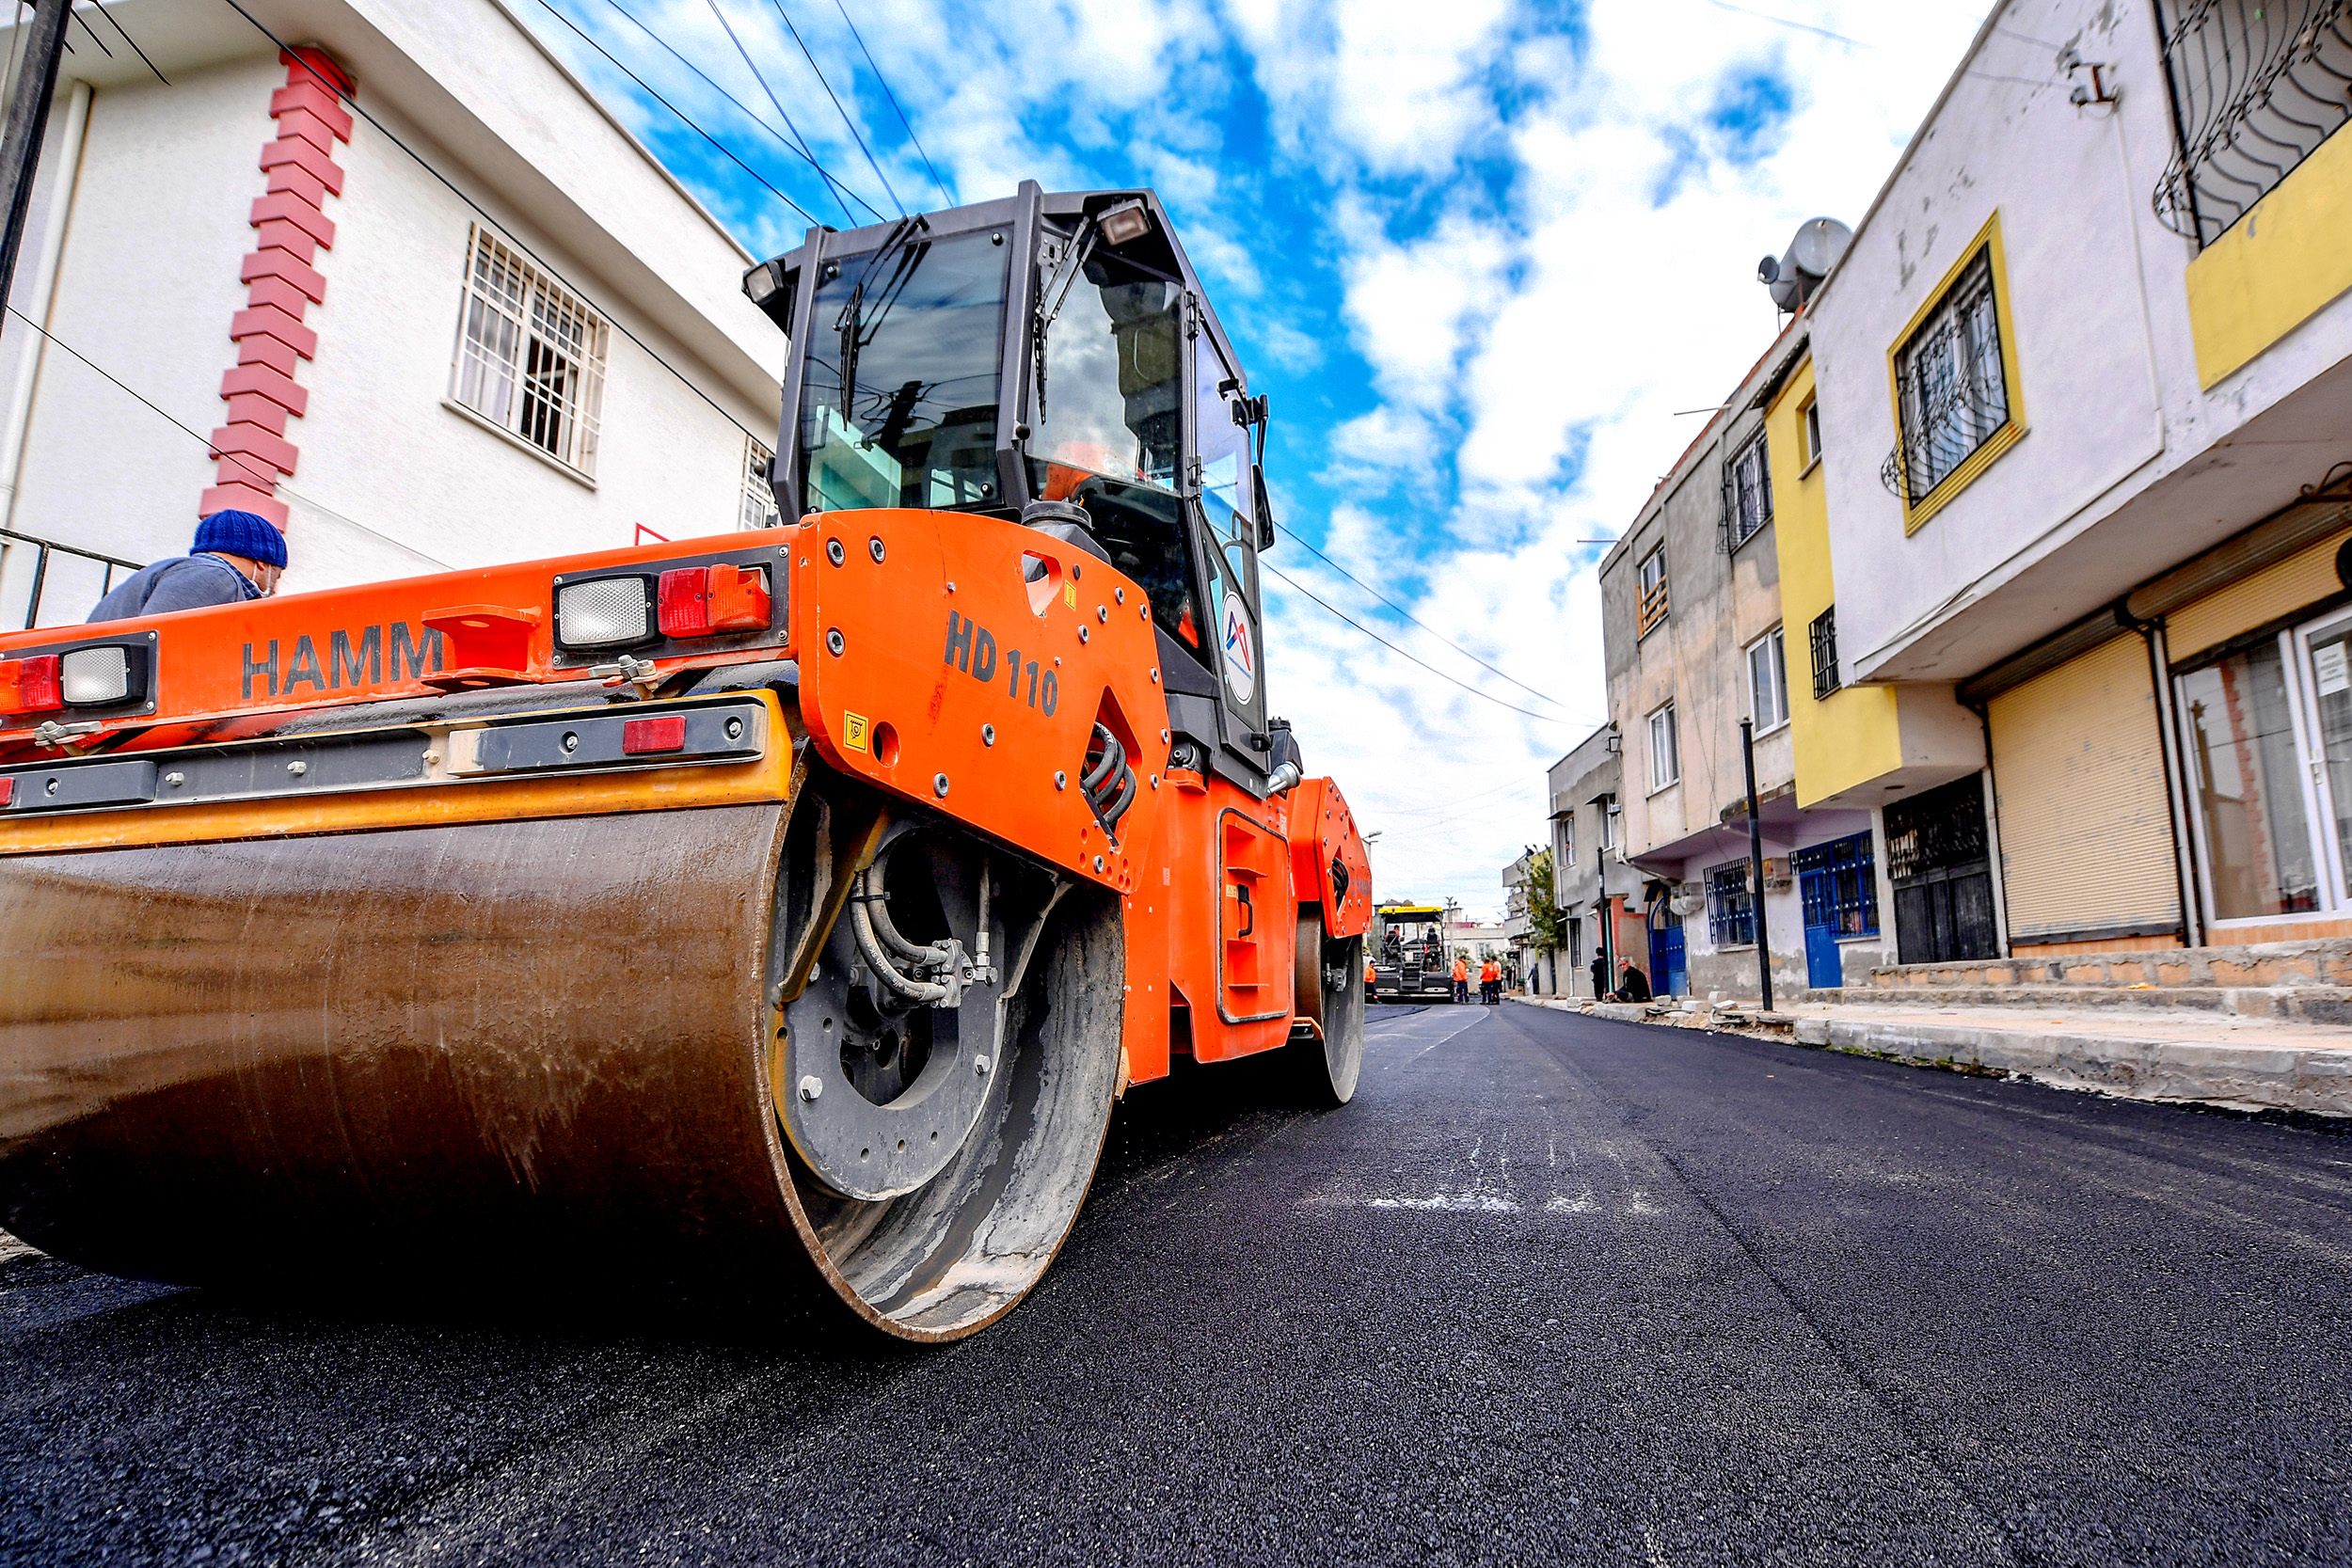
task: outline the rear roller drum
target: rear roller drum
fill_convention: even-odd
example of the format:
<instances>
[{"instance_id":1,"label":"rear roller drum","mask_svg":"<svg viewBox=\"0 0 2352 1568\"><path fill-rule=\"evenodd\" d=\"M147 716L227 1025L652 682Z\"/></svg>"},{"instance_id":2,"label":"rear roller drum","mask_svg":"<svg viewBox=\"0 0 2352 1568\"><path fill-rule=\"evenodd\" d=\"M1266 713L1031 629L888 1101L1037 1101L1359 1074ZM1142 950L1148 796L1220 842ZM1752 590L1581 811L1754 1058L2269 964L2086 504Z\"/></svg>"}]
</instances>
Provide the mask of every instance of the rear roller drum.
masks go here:
<instances>
[{"instance_id":1,"label":"rear roller drum","mask_svg":"<svg viewBox=\"0 0 2352 1568\"><path fill-rule=\"evenodd\" d=\"M1335 1108L1352 1100L1359 1077L1363 1048L1365 1009L1362 935L1335 939L1325 932L1319 908L1310 907L1301 912L1297 929L1295 990L1299 1014L1316 1025L1316 1037L1296 1039L1289 1049L1298 1060L1301 1080L1311 1099Z\"/></svg>"}]
</instances>

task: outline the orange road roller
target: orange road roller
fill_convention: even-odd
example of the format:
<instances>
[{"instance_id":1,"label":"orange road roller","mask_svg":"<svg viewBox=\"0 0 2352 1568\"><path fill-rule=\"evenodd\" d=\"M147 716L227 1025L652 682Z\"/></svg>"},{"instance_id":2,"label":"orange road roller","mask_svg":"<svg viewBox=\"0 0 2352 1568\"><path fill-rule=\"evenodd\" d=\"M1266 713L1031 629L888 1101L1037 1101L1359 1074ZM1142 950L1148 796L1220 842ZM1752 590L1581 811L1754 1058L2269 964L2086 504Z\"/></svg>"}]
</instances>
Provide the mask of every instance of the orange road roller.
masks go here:
<instances>
[{"instance_id":1,"label":"orange road roller","mask_svg":"<svg viewBox=\"0 0 2352 1568\"><path fill-rule=\"evenodd\" d=\"M1067 1235L1098 1162L1114 1100L1183 1056L1205 1064L1281 1050L1326 1104L1350 1099L1360 1064L1371 879L1362 840L1336 784L1306 777L1289 726L1267 715L1256 556L1275 541L1262 468L1266 417L1157 198L1148 191L1049 195L1025 182L1014 198L806 240L743 284L791 341L773 485L787 526L0 638L0 1227L97 1269L172 1281L396 1286L460 1303L505 1289L607 1291L621 1273L687 1297L834 1301L885 1334L930 1341L975 1332L1026 1293Z\"/></svg>"}]
</instances>

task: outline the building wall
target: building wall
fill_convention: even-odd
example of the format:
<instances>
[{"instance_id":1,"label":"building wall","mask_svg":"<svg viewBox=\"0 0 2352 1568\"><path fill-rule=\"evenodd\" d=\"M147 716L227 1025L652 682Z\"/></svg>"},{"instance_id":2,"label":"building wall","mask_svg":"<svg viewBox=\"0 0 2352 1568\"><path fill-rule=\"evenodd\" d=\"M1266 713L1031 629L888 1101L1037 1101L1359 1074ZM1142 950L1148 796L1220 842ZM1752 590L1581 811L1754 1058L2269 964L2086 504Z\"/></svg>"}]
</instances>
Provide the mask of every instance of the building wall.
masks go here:
<instances>
[{"instance_id":1,"label":"building wall","mask_svg":"<svg viewBox=\"0 0 2352 1568\"><path fill-rule=\"evenodd\" d=\"M2352 302L2337 294L2208 391L2201 376L2188 301L2192 245L2158 223L2149 198L2175 142L2150 0L2018 0L1998 9L1812 306L1818 391L1829 437L1824 466L1843 649L1861 680L1963 679L2293 498L2344 454L2341 433L2352 412L2352 372L2322 380L2352 353ZM2005 254L2010 356L2026 435L1914 533L1879 469L1897 440L1889 359L1906 326L1974 238L1996 218ZM2065 39L2106 67L2121 102L2080 109L2067 101L2071 84L2034 39ZM2323 248L2280 242L2280 263L2324 269ZM2335 177L2323 166L2289 178L2322 189Z\"/></svg>"},{"instance_id":2,"label":"building wall","mask_svg":"<svg viewBox=\"0 0 2352 1568\"><path fill-rule=\"evenodd\" d=\"M748 255L491 0L432 0L417 6L313 4L305 20L358 79L358 102L489 210L495 232L537 253L610 322L599 448L593 483L447 406L472 209L364 119L335 154L346 182L323 204L336 234L312 262L327 284L303 323L318 334L317 356L297 369L310 405L287 432L300 457L278 496L290 507L288 591L628 545L640 526L675 539L737 528L747 434L772 447L786 341L739 293ZM247 210L267 183L257 158L275 135L270 95L288 79L273 45L221 30L211 11L212 60L166 63L171 86L133 75L98 84L71 203L51 324L56 337L199 434L222 424L221 376L238 358L229 322L246 303L239 261L256 244ZM32 388L22 478L9 527L139 562L184 550L215 467L204 446L65 353L47 350ZM97 595L98 571L54 557L43 620L78 621ZM0 561L0 617L21 622L33 553L20 546ZM36 199L36 231L66 176L51 159ZM0 331L0 389L28 336ZM166 41L187 7L151 6Z\"/></svg>"},{"instance_id":3,"label":"building wall","mask_svg":"<svg viewBox=\"0 0 2352 1568\"><path fill-rule=\"evenodd\" d=\"M2331 136L2293 170L2237 224L2188 262L2184 280L2201 384L2209 391L2352 290L2352 247L2345 245L2344 214L2352 210L2352 139Z\"/></svg>"}]
</instances>

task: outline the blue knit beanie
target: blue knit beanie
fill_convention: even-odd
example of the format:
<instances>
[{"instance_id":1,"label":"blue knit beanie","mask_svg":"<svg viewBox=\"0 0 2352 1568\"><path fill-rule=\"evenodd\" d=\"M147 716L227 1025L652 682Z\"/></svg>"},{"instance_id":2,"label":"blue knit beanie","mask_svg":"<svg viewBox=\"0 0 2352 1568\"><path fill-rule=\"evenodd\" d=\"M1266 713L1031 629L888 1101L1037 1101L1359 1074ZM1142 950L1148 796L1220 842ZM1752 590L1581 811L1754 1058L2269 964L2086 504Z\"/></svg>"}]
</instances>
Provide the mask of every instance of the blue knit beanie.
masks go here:
<instances>
[{"instance_id":1,"label":"blue knit beanie","mask_svg":"<svg viewBox=\"0 0 2352 1568\"><path fill-rule=\"evenodd\" d=\"M287 563L287 553L283 535L273 524L260 515L241 510L222 510L201 520L190 553L217 553L236 555L283 569Z\"/></svg>"}]
</instances>

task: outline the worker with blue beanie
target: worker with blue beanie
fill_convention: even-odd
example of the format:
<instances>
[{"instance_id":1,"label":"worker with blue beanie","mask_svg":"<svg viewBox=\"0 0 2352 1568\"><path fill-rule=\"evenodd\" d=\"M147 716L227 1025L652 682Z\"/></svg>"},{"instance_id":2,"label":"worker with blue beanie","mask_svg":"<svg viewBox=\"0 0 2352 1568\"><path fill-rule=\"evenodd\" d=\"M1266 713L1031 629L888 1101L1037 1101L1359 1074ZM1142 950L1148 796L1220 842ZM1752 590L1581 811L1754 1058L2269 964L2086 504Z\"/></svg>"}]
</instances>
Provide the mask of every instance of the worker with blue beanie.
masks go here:
<instances>
[{"instance_id":1,"label":"worker with blue beanie","mask_svg":"<svg viewBox=\"0 0 2352 1568\"><path fill-rule=\"evenodd\" d=\"M88 621L105 622L256 599L273 594L288 559L283 533L266 518L242 510L222 510L200 521L189 554L148 564L110 590L97 605Z\"/></svg>"}]
</instances>

